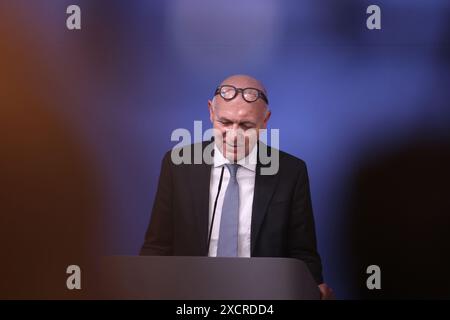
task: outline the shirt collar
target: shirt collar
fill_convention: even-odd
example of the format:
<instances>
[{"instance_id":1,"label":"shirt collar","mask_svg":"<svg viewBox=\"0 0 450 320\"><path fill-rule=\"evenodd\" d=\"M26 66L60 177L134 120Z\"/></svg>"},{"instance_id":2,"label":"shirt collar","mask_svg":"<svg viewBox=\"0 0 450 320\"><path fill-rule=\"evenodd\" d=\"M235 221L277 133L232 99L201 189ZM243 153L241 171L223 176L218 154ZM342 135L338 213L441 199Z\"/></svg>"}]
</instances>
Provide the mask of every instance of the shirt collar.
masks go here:
<instances>
[{"instance_id":1,"label":"shirt collar","mask_svg":"<svg viewBox=\"0 0 450 320\"><path fill-rule=\"evenodd\" d=\"M257 144L255 144L253 148L249 154L245 157L237 161L237 164L251 171L255 172L256 170L257 148ZM229 163L231 162L228 159L224 157L222 153L219 149L215 143L214 145L214 168L219 167Z\"/></svg>"}]
</instances>

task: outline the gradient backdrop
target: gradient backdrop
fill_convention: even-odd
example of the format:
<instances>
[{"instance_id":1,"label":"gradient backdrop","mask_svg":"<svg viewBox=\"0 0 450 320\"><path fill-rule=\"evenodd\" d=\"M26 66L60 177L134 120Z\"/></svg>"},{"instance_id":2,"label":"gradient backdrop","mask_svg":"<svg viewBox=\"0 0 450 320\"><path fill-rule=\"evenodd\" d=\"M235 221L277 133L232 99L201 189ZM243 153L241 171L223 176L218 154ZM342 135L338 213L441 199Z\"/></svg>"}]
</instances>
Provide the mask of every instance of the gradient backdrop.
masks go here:
<instances>
[{"instance_id":1,"label":"gradient backdrop","mask_svg":"<svg viewBox=\"0 0 450 320\"><path fill-rule=\"evenodd\" d=\"M222 78L235 73L247 73L263 81L268 90L272 115L269 126L280 129L281 149L305 160L308 165L319 246L324 265L324 277L339 298L449 298L450 206L449 202L450 128L450 1L416 1L312 0L281 1L271 0L220 1L212 0L132 1L0 0L0 161L1 203L0 207L1 297L81 297L76 293L64 291L66 265L87 263L101 254L137 255L149 220L163 153L176 143L170 141L171 132L178 127L193 130L193 120L201 120L209 127L207 101ZM382 272L382 290L373 293L365 288L365 268L371 264L380 265ZM82 9L82 31L66 30L66 7L77 3ZM366 27L366 7L371 4L380 5L382 12L382 30L369 31Z\"/></svg>"}]
</instances>

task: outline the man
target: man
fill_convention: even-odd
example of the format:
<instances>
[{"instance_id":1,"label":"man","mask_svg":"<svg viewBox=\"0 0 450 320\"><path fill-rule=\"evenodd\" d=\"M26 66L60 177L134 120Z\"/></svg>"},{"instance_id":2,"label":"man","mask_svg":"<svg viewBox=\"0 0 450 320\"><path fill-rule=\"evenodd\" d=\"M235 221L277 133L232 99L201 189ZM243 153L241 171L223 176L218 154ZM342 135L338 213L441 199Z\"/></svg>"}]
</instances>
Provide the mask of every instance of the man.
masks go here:
<instances>
[{"instance_id":1,"label":"man","mask_svg":"<svg viewBox=\"0 0 450 320\"><path fill-rule=\"evenodd\" d=\"M316 238L306 166L303 161L279 150L278 169L272 174L263 173L267 163L262 163L258 149L266 147L269 155L278 151L258 142L259 130L266 129L271 113L268 107L267 93L260 81L245 75L234 75L224 80L217 89L212 100L207 102L214 131L214 142L203 142L200 150L213 146L213 164L201 163L184 163L176 165L173 161L174 152L168 152L164 158L150 223L140 255L225 256L256 257L289 257L301 259L306 263L318 285L323 299L332 298L332 290L323 282L321 260L316 248ZM190 154L200 145L191 145L180 150L182 155Z\"/></svg>"}]
</instances>

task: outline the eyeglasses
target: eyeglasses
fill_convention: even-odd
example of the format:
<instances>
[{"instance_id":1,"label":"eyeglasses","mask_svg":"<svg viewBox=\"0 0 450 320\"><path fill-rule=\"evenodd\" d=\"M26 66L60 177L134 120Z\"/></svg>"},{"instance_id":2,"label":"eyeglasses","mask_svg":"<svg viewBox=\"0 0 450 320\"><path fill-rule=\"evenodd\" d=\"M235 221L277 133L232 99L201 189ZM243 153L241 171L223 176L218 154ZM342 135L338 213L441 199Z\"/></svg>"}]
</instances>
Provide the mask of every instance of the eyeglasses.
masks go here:
<instances>
[{"instance_id":1,"label":"eyeglasses","mask_svg":"<svg viewBox=\"0 0 450 320\"><path fill-rule=\"evenodd\" d=\"M224 100L229 101L235 98L240 91L244 100L249 103L254 102L259 98L263 99L268 105L268 99L266 95L261 90L254 88L237 88L231 85L224 85L217 87L214 95L220 94L220 95Z\"/></svg>"}]
</instances>

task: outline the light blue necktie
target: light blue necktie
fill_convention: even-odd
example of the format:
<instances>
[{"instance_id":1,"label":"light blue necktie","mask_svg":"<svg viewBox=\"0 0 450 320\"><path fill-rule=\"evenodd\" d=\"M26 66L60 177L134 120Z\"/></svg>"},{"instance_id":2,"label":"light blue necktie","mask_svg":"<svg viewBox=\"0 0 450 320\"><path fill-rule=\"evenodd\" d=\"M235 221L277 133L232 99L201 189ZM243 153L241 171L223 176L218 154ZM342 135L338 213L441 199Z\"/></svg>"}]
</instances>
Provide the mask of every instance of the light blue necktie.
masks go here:
<instances>
[{"instance_id":1,"label":"light blue necktie","mask_svg":"<svg viewBox=\"0 0 450 320\"><path fill-rule=\"evenodd\" d=\"M239 165L237 164L225 164L230 173L230 177L223 203L221 216L220 229L217 252L217 256L228 257L237 257L238 253L238 229L239 207L239 188L236 175Z\"/></svg>"}]
</instances>

